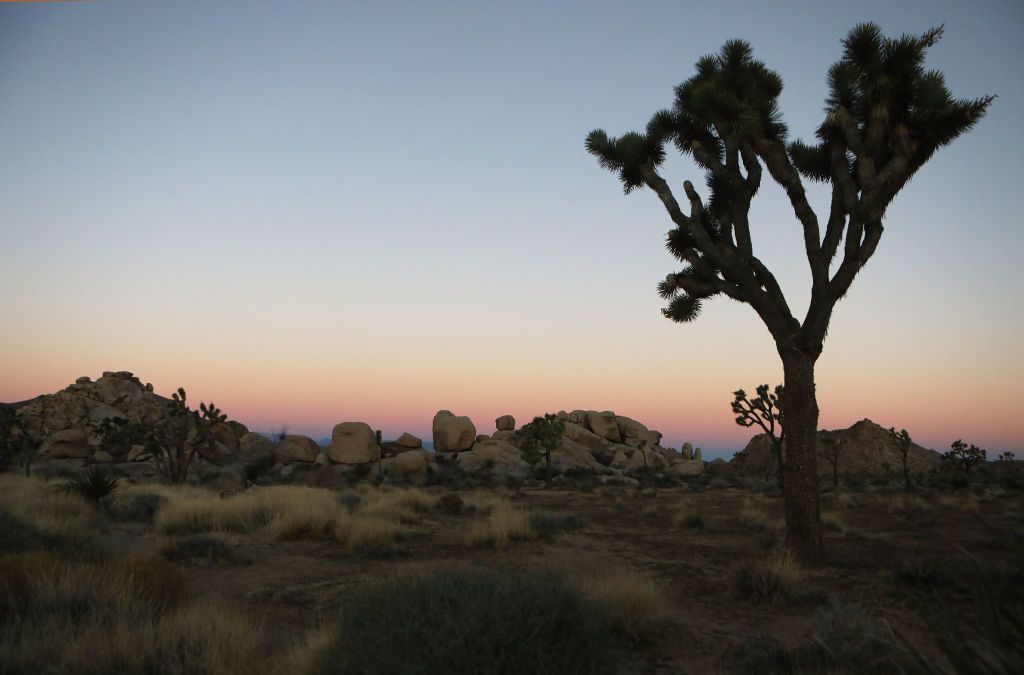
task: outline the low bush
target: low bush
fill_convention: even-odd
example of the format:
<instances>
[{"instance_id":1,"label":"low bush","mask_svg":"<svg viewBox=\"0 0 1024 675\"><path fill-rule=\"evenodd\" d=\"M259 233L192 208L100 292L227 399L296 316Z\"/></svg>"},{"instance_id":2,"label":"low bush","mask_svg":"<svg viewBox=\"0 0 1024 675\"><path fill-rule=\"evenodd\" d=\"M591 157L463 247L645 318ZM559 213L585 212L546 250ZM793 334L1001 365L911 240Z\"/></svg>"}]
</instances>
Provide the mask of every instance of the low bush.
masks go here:
<instances>
[{"instance_id":1,"label":"low bush","mask_svg":"<svg viewBox=\"0 0 1024 675\"><path fill-rule=\"evenodd\" d=\"M467 543L474 546L488 546L499 549L503 549L511 542L531 539L536 536L532 528L529 515L505 500L493 503L483 517L474 520L467 534Z\"/></svg>"},{"instance_id":2,"label":"low bush","mask_svg":"<svg viewBox=\"0 0 1024 675\"><path fill-rule=\"evenodd\" d=\"M692 505L687 503L680 506L675 512L672 517L672 525L678 529L684 529L705 530L708 526L708 521L705 516L701 513Z\"/></svg>"},{"instance_id":3,"label":"low bush","mask_svg":"<svg viewBox=\"0 0 1024 675\"><path fill-rule=\"evenodd\" d=\"M929 591L952 586L954 582L949 563L945 560L932 556L908 556L898 559L891 573L892 581L900 586L914 590Z\"/></svg>"},{"instance_id":4,"label":"low bush","mask_svg":"<svg viewBox=\"0 0 1024 675\"><path fill-rule=\"evenodd\" d=\"M93 464L88 471L73 478L62 485L61 489L66 492L77 494L95 504L99 503L101 499L113 493L121 483L121 479L111 476L105 469Z\"/></svg>"},{"instance_id":5,"label":"low bush","mask_svg":"<svg viewBox=\"0 0 1024 675\"><path fill-rule=\"evenodd\" d=\"M357 589L344 598L341 623L332 642L321 650L315 673L372 673L376 674L441 673L456 675L542 673L611 673L615 667L608 645L609 621L603 612L590 604L579 592L555 577L514 574L450 573L427 577L399 579Z\"/></svg>"}]
</instances>

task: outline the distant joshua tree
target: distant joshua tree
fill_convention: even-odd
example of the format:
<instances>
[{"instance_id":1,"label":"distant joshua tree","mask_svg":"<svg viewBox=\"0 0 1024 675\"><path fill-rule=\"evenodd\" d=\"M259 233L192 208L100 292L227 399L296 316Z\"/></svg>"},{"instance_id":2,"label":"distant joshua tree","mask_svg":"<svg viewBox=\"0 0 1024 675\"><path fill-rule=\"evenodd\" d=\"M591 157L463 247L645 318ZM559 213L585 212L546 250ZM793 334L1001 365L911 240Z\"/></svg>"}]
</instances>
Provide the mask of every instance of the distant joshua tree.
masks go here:
<instances>
[{"instance_id":1,"label":"distant joshua tree","mask_svg":"<svg viewBox=\"0 0 1024 675\"><path fill-rule=\"evenodd\" d=\"M912 440L908 432L904 428L897 432L894 427L889 427L888 432L892 439L896 444L900 452L903 473L906 491L912 489L912 483L909 468L909 451L912 444Z\"/></svg>"},{"instance_id":2,"label":"distant joshua tree","mask_svg":"<svg viewBox=\"0 0 1024 675\"><path fill-rule=\"evenodd\" d=\"M681 271L668 275L658 289L668 304L662 313L675 322L696 320L706 299L721 295L752 306L773 337L784 371L786 423L785 502L788 547L806 560L821 560L822 532L816 461L818 409L813 376L834 308L875 251L882 236L885 213L892 200L936 151L973 127L988 109L994 97L954 100L940 72L924 68L925 53L943 36L941 26L918 36L885 37L875 23L857 25L843 41L843 56L828 70L829 95L816 143L790 142L777 102L783 86L780 76L753 58L750 44L740 40L728 41L719 52L699 59L696 74L676 88L674 108L655 113L644 131L611 138L601 129L590 133L585 145L603 167L617 173L626 193L646 186L659 197L675 227L668 234L667 248L685 265ZM755 254L749 216L751 201L761 184L763 170L784 189L800 227L812 279L809 308L802 322L794 315L775 276ZM660 171L670 142L704 171L710 199L703 200L690 181L683 182L689 213L685 212ZM807 199L804 180L826 183L832 190L827 218L822 223Z\"/></svg>"},{"instance_id":3,"label":"distant joshua tree","mask_svg":"<svg viewBox=\"0 0 1024 675\"><path fill-rule=\"evenodd\" d=\"M740 389L734 392L734 399L731 405L733 413L738 414L734 422L743 427L759 426L769 438L771 452L777 468L777 476L780 489L784 490L784 458L783 451L784 433L782 404L784 389L783 385L777 385L773 392L769 392L769 385L763 384L756 388L757 396L752 400L748 398L744 390Z\"/></svg>"},{"instance_id":4,"label":"distant joshua tree","mask_svg":"<svg viewBox=\"0 0 1024 675\"><path fill-rule=\"evenodd\" d=\"M190 409L187 404L186 391L180 387L168 405L167 417L153 428L147 442L147 448L153 455L158 470L173 484L184 483L187 479L190 466L197 452L213 451L216 442L212 430L213 426L227 421L227 417L212 402L208 405L202 402L198 411Z\"/></svg>"},{"instance_id":5,"label":"distant joshua tree","mask_svg":"<svg viewBox=\"0 0 1024 675\"><path fill-rule=\"evenodd\" d=\"M529 423L523 426L518 432L517 441L523 460L532 466L536 465L542 457L545 461L545 480L548 487L552 485L551 460L551 452L561 446L564 429L564 421L560 419L554 414L549 413L542 417L536 417Z\"/></svg>"},{"instance_id":6,"label":"distant joshua tree","mask_svg":"<svg viewBox=\"0 0 1024 675\"><path fill-rule=\"evenodd\" d=\"M1015 459L1015 453L1011 451L1005 451L998 456L998 461L1006 463L1012 463Z\"/></svg>"},{"instance_id":7,"label":"distant joshua tree","mask_svg":"<svg viewBox=\"0 0 1024 675\"><path fill-rule=\"evenodd\" d=\"M987 455L986 450L979 448L973 444L969 445L963 443L961 439L958 439L951 444L951 449L942 455L942 459L951 465L969 474L972 468L985 462Z\"/></svg>"}]
</instances>

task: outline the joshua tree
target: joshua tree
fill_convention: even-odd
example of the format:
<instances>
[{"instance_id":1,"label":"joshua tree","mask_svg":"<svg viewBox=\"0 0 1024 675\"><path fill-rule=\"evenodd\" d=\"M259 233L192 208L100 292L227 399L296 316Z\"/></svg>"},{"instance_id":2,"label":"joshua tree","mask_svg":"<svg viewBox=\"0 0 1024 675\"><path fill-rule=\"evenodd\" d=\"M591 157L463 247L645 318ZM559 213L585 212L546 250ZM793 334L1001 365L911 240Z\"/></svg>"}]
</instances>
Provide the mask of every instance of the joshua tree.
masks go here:
<instances>
[{"instance_id":1,"label":"joshua tree","mask_svg":"<svg viewBox=\"0 0 1024 675\"><path fill-rule=\"evenodd\" d=\"M894 427L890 427L888 431L892 439L897 445L900 452L902 468L903 472L906 490L910 490L912 485L908 462L909 452L912 443L912 439L906 430L902 429L897 433Z\"/></svg>"},{"instance_id":2,"label":"joshua tree","mask_svg":"<svg viewBox=\"0 0 1024 675\"><path fill-rule=\"evenodd\" d=\"M147 449L152 453L158 469L172 484L179 484L185 482L192 461L196 453L212 450L216 442L212 430L213 425L225 422L228 418L212 402L208 405L202 402L198 411L190 409L187 404L185 389L179 388L168 405L168 416L153 429L147 443Z\"/></svg>"},{"instance_id":3,"label":"joshua tree","mask_svg":"<svg viewBox=\"0 0 1024 675\"><path fill-rule=\"evenodd\" d=\"M832 470L832 487L834 491L838 486L838 470L840 451L843 444L843 439L825 436L820 439L822 445L824 449L823 455L830 466Z\"/></svg>"},{"instance_id":4,"label":"joshua tree","mask_svg":"<svg viewBox=\"0 0 1024 675\"><path fill-rule=\"evenodd\" d=\"M734 392L734 399L731 405L733 413L737 414L735 421L739 426L748 427L757 424L769 438L771 451L776 463L779 488L784 490L783 450L784 432L782 404L784 388L781 384L776 386L773 392L769 392L768 384L762 384L756 388L757 395L753 400L749 400L744 390L740 389Z\"/></svg>"},{"instance_id":5,"label":"joshua tree","mask_svg":"<svg viewBox=\"0 0 1024 675\"><path fill-rule=\"evenodd\" d=\"M998 456L998 460L1005 463L1009 464L1015 460L1015 453L1011 451L1005 451Z\"/></svg>"},{"instance_id":6,"label":"joshua tree","mask_svg":"<svg viewBox=\"0 0 1024 675\"><path fill-rule=\"evenodd\" d=\"M948 463L962 470L968 474L973 467L982 463L986 460L987 452L972 444L969 446L958 439L951 444L951 450L942 455L942 459Z\"/></svg>"},{"instance_id":7,"label":"joshua tree","mask_svg":"<svg viewBox=\"0 0 1024 675\"><path fill-rule=\"evenodd\" d=\"M703 301L720 294L751 306L769 330L781 358L784 375L786 422L785 502L788 546L807 561L821 558L821 525L816 460L817 405L813 372L836 304L848 291L855 277L874 253L882 235L884 214L895 196L934 152L972 127L985 113L994 97L965 100L953 99L940 72L924 70L925 52L941 38L942 27L917 36L885 37L876 24L856 26L844 40L842 58L828 70L829 95L816 143L787 142L787 131L777 104L783 85L780 76L752 57L750 44L737 40L727 42L718 53L704 57L696 65L697 73L675 89L675 107L655 113L644 131L610 139L602 129L591 132L585 145L604 167L617 173L626 193L646 186L658 195L675 227L668 234L667 247L685 266L659 284L659 293L670 304L662 311L671 321L686 322L698 318ZM784 189L800 227L812 279L809 307L801 322L792 311L775 276L754 254L749 214L751 201L761 184L763 168ZM705 173L709 199L703 201L691 182L682 183L689 207L685 213L659 169L665 159L667 142L692 158ZM830 207L823 224L809 203L803 181L825 182L831 189Z\"/></svg>"},{"instance_id":8,"label":"joshua tree","mask_svg":"<svg viewBox=\"0 0 1024 675\"><path fill-rule=\"evenodd\" d=\"M529 423L523 426L518 432L517 443L523 460L532 466L536 465L542 457L545 461L545 480L548 487L552 485L551 464L551 452L561 446L564 429L564 422L555 415L549 413L542 417L536 417Z\"/></svg>"}]
</instances>

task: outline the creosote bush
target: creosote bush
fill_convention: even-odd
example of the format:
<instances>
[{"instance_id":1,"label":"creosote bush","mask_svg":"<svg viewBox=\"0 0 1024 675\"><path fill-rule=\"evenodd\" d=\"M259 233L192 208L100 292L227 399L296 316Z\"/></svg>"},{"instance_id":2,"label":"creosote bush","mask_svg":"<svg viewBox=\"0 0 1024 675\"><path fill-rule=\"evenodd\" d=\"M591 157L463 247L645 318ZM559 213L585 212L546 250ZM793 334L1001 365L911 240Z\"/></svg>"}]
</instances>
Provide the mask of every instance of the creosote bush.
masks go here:
<instances>
[{"instance_id":1,"label":"creosote bush","mask_svg":"<svg viewBox=\"0 0 1024 675\"><path fill-rule=\"evenodd\" d=\"M521 574L447 573L428 577L397 579L356 589L344 599L341 623L332 642L322 649L316 673L372 673L376 674L441 673L455 675L542 673L560 674L613 672L614 665L608 645L609 621L605 613L564 581L552 576L528 576Z\"/></svg>"}]
</instances>

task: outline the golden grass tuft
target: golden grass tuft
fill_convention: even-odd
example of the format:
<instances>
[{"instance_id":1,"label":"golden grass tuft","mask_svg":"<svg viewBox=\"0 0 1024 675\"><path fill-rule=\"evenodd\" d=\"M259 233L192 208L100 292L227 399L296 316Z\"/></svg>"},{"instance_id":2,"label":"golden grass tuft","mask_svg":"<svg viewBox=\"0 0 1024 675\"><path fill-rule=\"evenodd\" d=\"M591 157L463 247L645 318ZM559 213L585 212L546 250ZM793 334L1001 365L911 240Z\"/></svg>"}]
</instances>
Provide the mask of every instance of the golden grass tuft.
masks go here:
<instances>
[{"instance_id":1,"label":"golden grass tuft","mask_svg":"<svg viewBox=\"0 0 1024 675\"><path fill-rule=\"evenodd\" d=\"M697 529L702 530L708 528L708 520L699 510L695 505L687 501L683 501L672 514L672 524L675 529Z\"/></svg>"},{"instance_id":2,"label":"golden grass tuft","mask_svg":"<svg viewBox=\"0 0 1024 675\"><path fill-rule=\"evenodd\" d=\"M770 529L777 529L781 527L781 521L777 518L773 518L770 514L773 509L773 505L770 501L759 496L748 496L744 498L743 503L738 513L739 522L744 528L755 531L762 531Z\"/></svg>"},{"instance_id":3,"label":"golden grass tuft","mask_svg":"<svg viewBox=\"0 0 1024 675\"><path fill-rule=\"evenodd\" d=\"M481 518L474 520L467 534L467 544L474 546L489 546L499 549L506 548L510 542L531 539L535 537L528 514L517 508L506 500L492 502L488 513Z\"/></svg>"},{"instance_id":4,"label":"golden grass tuft","mask_svg":"<svg viewBox=\"0 0 1024 675\"><path fill-rule=\"evenodd\" d=\"M0 474L0 507L16 518L46 533L77 540L84 538L98 526L100 519L95 506L78 495L58 490L60 482L50 483L34 478L10 474Z\"/></svg>"},{"instance_id":5,"label":"golden grass tuft","mask_svg":"<svg viewBox=\"0 0 1024 675\"><path fill-rule=\"evenodd\" d=\"M796 596L805 577L804 571L795 559L784 551L773 551L764 557L743 561L732 571L731 582L734 593L740 598L759 602L791 599Z\"/></svg>"},{"instance_id":6,"label":"golden grass tuft","mask_svg":"<svg viewBox=\"0 0 1024 675\"><path fill-rule=\"evenodd\" d=\"M665 618L665 606L662 593L651 579L629 571L612 571L580 579L578 585L581 592L593 601L607 610L612 619L614 628L636 641L648 640L653 635Z\"/></svg>"},{"instance_id":7,"label":"golden grass tuft","mask_svg":"<svg viewBox=\"0 0 1024 675\"><path fill-rule=\"evenodd\" d=\"M821 522L824 529L839 533L847 532L847 525L842 513L835 510L825 510L821 512Z\"/></svg>"}]
</instances>

